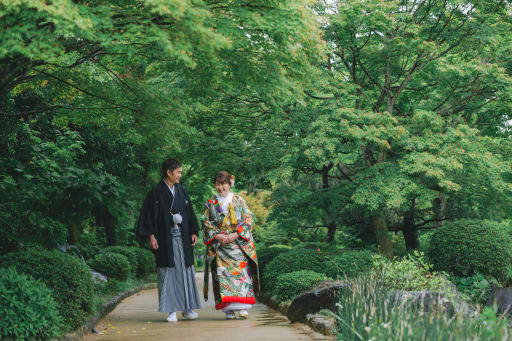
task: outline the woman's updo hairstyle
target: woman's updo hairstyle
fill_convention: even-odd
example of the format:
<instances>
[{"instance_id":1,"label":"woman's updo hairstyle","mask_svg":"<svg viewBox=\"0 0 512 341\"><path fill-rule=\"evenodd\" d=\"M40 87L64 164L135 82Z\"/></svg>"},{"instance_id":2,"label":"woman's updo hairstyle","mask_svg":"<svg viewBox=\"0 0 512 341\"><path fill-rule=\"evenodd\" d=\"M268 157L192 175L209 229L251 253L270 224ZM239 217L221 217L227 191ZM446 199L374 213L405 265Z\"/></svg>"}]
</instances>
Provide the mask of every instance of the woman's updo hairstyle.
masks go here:
<instances>
[{"instance_id":1,"label":"woman's updo hairstyle","mask_svg":"<svg viewBox=\"0 0 512 341\"><path fill-rule=\"evenodd\" d=\"M235 177L228 172L226 171L219 171L214 178L214 184L218 183L222 184L226 183L233 187L235 182L234 181Z\"/></svg>"}]
</instances>

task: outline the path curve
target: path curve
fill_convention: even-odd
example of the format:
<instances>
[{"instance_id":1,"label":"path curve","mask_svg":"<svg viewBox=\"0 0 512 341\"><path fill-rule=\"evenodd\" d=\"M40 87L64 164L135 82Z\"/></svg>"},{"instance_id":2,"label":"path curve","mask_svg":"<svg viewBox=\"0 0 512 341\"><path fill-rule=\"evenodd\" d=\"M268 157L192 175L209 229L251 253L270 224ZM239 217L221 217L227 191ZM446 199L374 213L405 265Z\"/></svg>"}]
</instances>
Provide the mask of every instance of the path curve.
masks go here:
<instances>
[{"instance_id":1,"label":"path curve","mask_svg":"<svg viewBox=\"0 0 512 341\"><path fill-rule=\"evenodd\" d=\"M101 334L91 334L84 337L82 341L109 341L146 340L157 341L162 340L213 341L284 340L331 340L333 339L317 333L300 323L291 324L287 319L261 303L256 304L249 312L249 320L226 320L223 313L214 309L214 303L212 298L207 302L202 301L202 309L198 310L200 317L195 321L180 320L182 314L178 313L179 322L171 323L165 321L166 315L156 311L158 305L157 290L153 289L140 292L124 300L106 317L95 327ZM196 280L200 294L202 292L202 281L203 273L196 273ZM209 297L213 298L213 294L210 289Z\"/></svg>"}]
</instances>

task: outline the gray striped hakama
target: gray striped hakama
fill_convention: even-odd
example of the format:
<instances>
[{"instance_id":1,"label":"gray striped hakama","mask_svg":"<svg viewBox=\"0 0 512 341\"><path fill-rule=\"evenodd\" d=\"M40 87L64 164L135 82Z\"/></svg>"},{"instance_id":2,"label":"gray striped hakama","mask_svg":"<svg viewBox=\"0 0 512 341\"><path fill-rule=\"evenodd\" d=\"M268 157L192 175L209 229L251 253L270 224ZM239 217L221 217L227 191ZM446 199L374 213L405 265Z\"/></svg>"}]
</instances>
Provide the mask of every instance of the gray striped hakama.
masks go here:
<instances>
[{"instance_id":1,"label":"gray striped hakama","mask_svg":"<svg viewBox=\"0 0 512 341\"><path fill-rule=\"evenodd\" d=\"M201 306L195 281L194 265L185 268L185 263L181 233L179 229L171 228L171 238L172 238L175 267L161 267L157 268L158 291L159 299L159 312L167 313L179 311L183 311L202 308Z\"/></svg>"}]
</instances>

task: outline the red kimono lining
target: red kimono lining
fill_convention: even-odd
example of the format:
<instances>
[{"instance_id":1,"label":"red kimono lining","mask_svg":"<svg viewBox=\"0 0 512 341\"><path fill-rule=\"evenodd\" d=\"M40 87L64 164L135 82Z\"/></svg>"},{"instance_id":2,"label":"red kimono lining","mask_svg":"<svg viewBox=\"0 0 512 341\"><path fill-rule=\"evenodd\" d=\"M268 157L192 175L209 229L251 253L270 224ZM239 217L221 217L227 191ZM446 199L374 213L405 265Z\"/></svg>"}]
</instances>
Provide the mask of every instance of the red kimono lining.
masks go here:
<instances>
[{"instance_id":1,"label":"red kimono lining","mask_svg":"<svg viewBox=\"0 0 512 341\"><path fill-rule=\"evenodd\" d=\"M219 310L225 307L229 304L237 302L235 303L255 304L255 297L242 297L226 296L222 298L222 303L214 305L216 309Z\"/></svg>"}]
</instances>

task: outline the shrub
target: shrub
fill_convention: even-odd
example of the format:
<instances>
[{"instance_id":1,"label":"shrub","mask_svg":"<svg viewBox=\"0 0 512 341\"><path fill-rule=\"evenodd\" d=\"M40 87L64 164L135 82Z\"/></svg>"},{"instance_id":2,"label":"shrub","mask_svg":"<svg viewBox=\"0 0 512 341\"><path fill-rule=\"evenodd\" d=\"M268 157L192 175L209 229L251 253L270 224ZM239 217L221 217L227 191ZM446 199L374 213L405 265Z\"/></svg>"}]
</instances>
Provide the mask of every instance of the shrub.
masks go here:
<instances>
[{"instance_id":1,"label":"shrub","mask_svg":"<svg viewBox=\"0 0 512 341\"><path fill-rule=\"evenodd\" d=\"M76 245L79 249L81 254L86 261L93 258L98 254L101 253L101 249L99 246L91 245L78 244Z\"/></svg>"},{"instance_id":2,"label":"shrub","mask_svg":"<svg viewBox=\"0 0 512 341\"><path fill-rule=\"evenodd\" d=\"M62 327L62 319L58 311L58 304L54 301L50 289L43 283L23 274L18 274L13 267L0 271L0 339L45 340L57 337Z\"/></svg>"},{"instance_id":3,"label":"shrub","mask_svg":"<svg viewBox=\"0 0 512 341\"><path fill-rule=\"evenodd\" d=\"M305 291L313 286L318 283L330 279L325 274L321 274L310 270L302 270L283 274L278 276L272 294L282 301L288 300Z\"/></svg>"},{"instance_id":4,"label":"shrub","mask_svg":"<svg viewBox=\"0 0 512 341\"><path fill-rule=\"evenodd\" d=\"M459 291L468 298L471 302L483 305L487 302L492 291L492 285L498 286L499 284L495 278L486 278L479 273L475 273L475 274L469 277L460 277L452 276L451 280L456 286Z\"/></svg>"},{"instance_id":5,"label":"shrub","mask_svg":"<svg viewBox=\"0 0 512 341\"><path fill-rule=\"evenodd\" d=\"M146 249L136 247L132 247L132 249L136 255L137 261L136 275L139 277L144 277L149 274L155 271L155 258L152 252Z\"/></svg>"},{"instance_id":6,"label":"shrub","mask_svg":"<svg viewBox=\"0 0 512 341\"><path fill-rule=\"evenodd\" d=\"M430 247L431 238L434 233L433 231L429 231L421 233L420 233L419 237L418 237L420 245L420 246L419 250L425 253L427 252L427 251Z\"/></svg>"},{"instance_id":7,"label":"shrub","mask_svg":"<svg viewBox=\"0 0 512 341\"><path fill-rule=\"evenodd\" d=\"M325 270L321 271L315 270L315 271L324 273L329 277L334 278L355 277L368 272L373 268L374 261L378 255L368 250L362 250L358 251L339 251L336 253L328 254L326 255Z\"/></svg>"},{"instance_id":8,"label":"shrub","mask_svg":"<svg viewBox=\"0 0 512 341\"><path fill-rule=\"evenodd\" d=\"M262 273L269 262L273 260L276 256L284 252L288 252L292 249L288 246L282 245L274 245L276 246L265 247L263 246L256 249L260 273Z\"/></svg>"},{"instance_id":9,"label":"shrub","mask_svg":"<svg viewBox=\"0 0 512 341\"><path fill-rule=\"evenodd\" d=\"M401 259L396 258L391 262L382 258L375 261L375 266L374 270L382 279L382 283L385 287L396 290L417 291L429 290L443 293L449 297L451 294L451 282L441 273L432 271L433 266L428 263L424 255L417 251Z\"/></svg>"},{"instance_id":10,"label":"shrub","mask_svg":"<svg viewBox=\"0 0 512 341\"><path fill-rule=\"evenodd\" d=\"M397 233L399 234L393 234L391 239L393 251L394 256L401 258L406 256L408 253L405 240L402 233Z\"/></svg>"},{"instance_id":11,"label":"shrub","mask_svg":"<svg viewBox=\"0 0 512 341\"><path fill-rule=\"evenodd\" d=\"M59 310L64 319L66 326L70 328L76 328L80 326L93 311L93 297L94 285L89 269L83 261L73 256L57 251L53 251L29 249L29 250L12 253L6 255L0 258L0 266L5 267L13 266L21 273L30 274L33 278L38 279L45 283L48 287L53 292L53 296L59 305Z\"/></svg>"},{"instance_id":12,"label":"shrub","mask_svg":"<svg viewBox=\"0 0 512 341\"><path fill-rule=\"evenodd\" d=\"M128 277L130 269L130 264L128 260L124 255L116 253L110 252L99 254L92 259L87 262L90 267L99 272L107 276L121 281L125 281Z\"/></svg>"},{"instance_id":13,"label":"shrub","mask_svg":"<svg viewBox=\"0 0 512 341\"><path fill-rule=\"evenodd\" d=\"M282 274L302 270L311 270L322 274L325 270L325 265L326 257L323 252L307 249L296 249L287 252L281 253L277 256L265 266L261 276L264 290L271 292L278 276Z\"/></svg>"},{"instance_id":14,"label":"shrub","mask_svg":"<svg viewBox=\"0 0 512 341\"><path fill-rule=\"evenodd\" d=\"M134 275L137 271L138 267L138 254L134 247L116 246L110 246L105 248L104 247L103 251L109 253L115 253L120 254L126 257L129 263L130 267L130 272L134 273Z\"/></svg>"},{"instance_id":15,"label":"shrub","mask_svg":"<svg viewBox=\"0 0 512 341\"><path fill-rule=\"evenodd\" d=\"M496 222L485 220L474 220L464 219L449 223L435 231L431 238L428 256L436 269L450 272L460 277L468 277L478 272L485 276L491 276L496 278L501 281L505 280L507 270L512 263L512 250L510 246L512 242L511 238L504 230L502 225Z\"/></svg>"}]
</instances>

